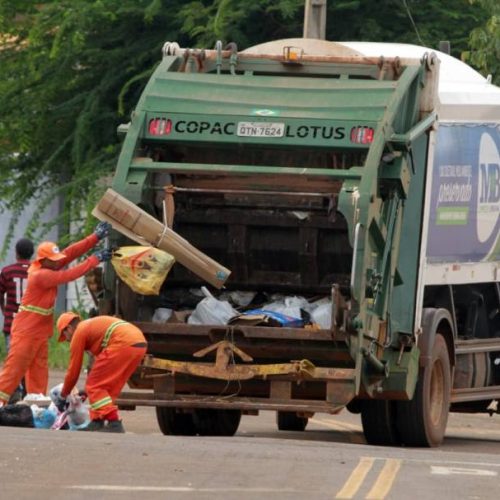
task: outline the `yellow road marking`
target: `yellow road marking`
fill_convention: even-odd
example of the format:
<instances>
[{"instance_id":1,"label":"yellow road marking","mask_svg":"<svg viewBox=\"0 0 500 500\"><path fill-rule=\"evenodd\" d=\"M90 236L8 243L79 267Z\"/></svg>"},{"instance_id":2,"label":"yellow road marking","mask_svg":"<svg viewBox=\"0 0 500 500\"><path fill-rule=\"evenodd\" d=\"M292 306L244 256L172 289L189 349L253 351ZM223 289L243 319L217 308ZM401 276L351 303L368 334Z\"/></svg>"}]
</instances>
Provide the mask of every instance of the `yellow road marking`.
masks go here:
<instances>
[{"instance_id":1,"label":"yellow road marking","mask_svg":"<svg viewBox=\"0 0 500 500\"><path fill-rule=\"evenodd\" d=\"M365 498L368 500L383 500L390 491L401 466L401 460L397 459L385 459L385 463L377 477L373 485ZM336 499L351 499L356 495L377 458L373 457L361 457L357 466L351 473L349 477L341 489L336 495Z\"/></svg>"},{"instance_id":2,"label":"yellow road marking","mask_svg":"<svg viewBox=\"0 0 500 500\"><path fill-rule=\"evenodd\" d=\"M384 499L390 490L401 466L401 460L395 459L387 459L385 464L380 473L376 481L367 495L365 499L374 500L379 500Z\"/></svg>"},{"instance_id":3,"label":"yellow road marking","mask_svg":"<svg viewBox=\"0 0 500 500\"><path fill-rule=\"evenodd\" d=\"M335 498L342 499L351 499L356 494L373 464L375 459L371 457L361 457L358 464L351 474L348 479L345 483L342 488L337 494Z\"/></svg>"}]
</instances>

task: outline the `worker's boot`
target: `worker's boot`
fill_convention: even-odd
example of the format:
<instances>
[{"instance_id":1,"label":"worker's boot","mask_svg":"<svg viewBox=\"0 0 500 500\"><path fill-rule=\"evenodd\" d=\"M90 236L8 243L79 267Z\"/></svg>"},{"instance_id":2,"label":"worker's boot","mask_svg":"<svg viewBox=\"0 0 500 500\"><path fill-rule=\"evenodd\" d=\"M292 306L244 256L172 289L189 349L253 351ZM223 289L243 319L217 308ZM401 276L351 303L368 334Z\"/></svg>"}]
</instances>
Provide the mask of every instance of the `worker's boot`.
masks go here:
<instances>
[{"instance_id":1,"label":"worker's boot","mask_svg":"<svg viewBox=\"0 0 500 500\"><path fill-rule=\"evenodd\" d=\"M91 420L87 427L82 428L77 430L82 431L99 431L103 430L104 426L104 421L102 420Z\"/></svg>"},{"instance_id":2,"label":"worker's boot","mask_svg":"<svg viewBox=\"0 0 500 500\"><path fill-rule=\"evenodd\" d=\"M102 432L121 433L125 433L125 430L121 420L111 420L113 421L108 421L108 422L103 428L99 429Z\"/></svg>"},{"instance_id":3,"label":"worker's boot","mask_svg":"<svg viewBox=\"0 0 500 500\"><path fill-rule=\"evenodd\" d=\"M15 404L22 400L23 398L22 390L18 388L14 392L10 397L8 404Z\"/></svg>"}]
</instances>

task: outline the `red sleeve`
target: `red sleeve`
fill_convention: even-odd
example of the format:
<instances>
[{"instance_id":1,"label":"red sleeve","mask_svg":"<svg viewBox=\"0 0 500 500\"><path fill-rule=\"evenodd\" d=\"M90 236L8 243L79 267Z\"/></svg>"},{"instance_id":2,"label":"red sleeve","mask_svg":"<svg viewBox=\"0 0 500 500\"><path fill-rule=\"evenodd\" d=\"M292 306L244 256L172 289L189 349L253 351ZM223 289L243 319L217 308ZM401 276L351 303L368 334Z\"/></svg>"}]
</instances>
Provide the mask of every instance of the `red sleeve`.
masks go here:
<instances>
[{"instance_id":1,"label":"red sleeve","mask_svg":"<svg viewBox=\"0 0 500 500\"><path fill-rule=\"evenodd\" d=\"M5 294L6 290L6 282L3 270L0 273L0 295L2 296Z\"/></svg>"},{"instance_id":2,"label":"red sleeve","mask_svg":"<svg viewBox=\"0 0 500 500\"><path fill-rule=\"evenodd\" d=\"M6 283L6 282L3 270L0 273L0 309L4 314L5 303Z\"/></svg>"},{"instance_id":3,"label":"red sleeve","mask_svg":"<svg viewBox=\"0 0 500 500\"><path fill-rule=\"evenodd\" d=\"M76 329L70 345L70 359L63 386L61 392L61 396L64 397L68 396L78 380L82 366L86 339L85 330L81 322Z\"/></svg>"},{"instance_id":4,"label":"red sleeve","mask_svg":"<svg viewBox=\"0 0 500 500\"><path fill-rule=\"evenodd\" d=\"M64 259L64 265L65 265L86 253L89 250L95 246L99 241L96 235L94 233L81 240L69 246L61 251L66 255L66 259Z\"/></svg>"},{"instance_id":5,"label":"red sleeve","mask_svg":"<svg viewBox=\"0 0 500 500\"><path fill-rule=\"evenodd\" d=\"M82 262L66 270L57 270L42 269L37 272L36 281L38 286L45 288L50 288L64 283L68 283L82 276L98 265L100 261L96 256L92 255Z\"/></svg>"}]
</instances>

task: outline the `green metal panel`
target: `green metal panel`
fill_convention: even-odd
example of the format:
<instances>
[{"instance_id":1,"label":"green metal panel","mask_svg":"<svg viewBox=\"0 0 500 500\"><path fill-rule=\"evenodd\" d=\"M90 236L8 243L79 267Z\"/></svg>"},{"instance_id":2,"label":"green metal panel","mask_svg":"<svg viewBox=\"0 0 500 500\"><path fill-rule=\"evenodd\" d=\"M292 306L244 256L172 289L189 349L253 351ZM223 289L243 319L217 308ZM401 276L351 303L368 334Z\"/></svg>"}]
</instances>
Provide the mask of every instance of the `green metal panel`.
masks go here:
<instances>
[{"instance_id":1,"label":"green metal panel","mask_svg":"<svg viewBox=\"0 0 500 500\"><path fill-rule=\"evenodd\" d=\"M399 80L399 85L393 94L382 119L379 124L365 164L365 172L358 186L349 186L350 191L343 190L339 203L340 211L350 212L354 199L356 204L356 211L352 213L351 226L351 231L353 235L356 227L359 223L358 238L351 237L355 244L355 270L352 283L351 291L356 301L355 310L359 309L361 314L360 318L369 335L375 335L376 325L371 328L371 312L375 297L366 294L367 288L386 294L387 290L381 289L388 286L387 273L389 260L384 255L385 247L397 256L399 243L392 232L387 232L387 225L390 225L389 231L394 231L395 217L400 218L400 214L393 214L394 206L389 212L383 204L395 204L394 196L399 196L395 190L385 201L379 195L379 185L378 180L379 168L386 144L390 138L393 130L391 126L397 115L404 111L399 108L414 80L420 75L421 67L408 67L404 72ZM371 242L368 236L368 229L374 224L378 225L381 233L387 233L387 237L384 243L384 249L375 243ZM370 277L377 276L377 283L369 283ZM412 100L418 100L418 95L414 95ZM380 312L380 298L378 302ZM395 264L390 262L391 267ZM365 299L369 301L364 304Z\"/></svg>"},{"instance_id":2,"label":"green metal panel","mask_svg":"<svg viewBox=\"0 0 500 500\"><path fill-rule=\"evenodd\" d=\"M136 160L132 165L134 170L158 172L167 170L170 173L222 173L236 175L254 174L275 175L310 177L310 176L337 179L359 179L361 176L359 169L352 168L348 170L329 169L317 168L303 168L267 166L251 166L219 164L214 165L208 164L174 163L162 162L154 162L148 159Z\"/></svg>"},{"instance_id":3,"label":"green metal panel","mask_svg":"<svg viewBox=\"0 0 500 500\"><path fill-rule=\"evenodd\" d=\"M412 142L412 157L415 168L409 188L409 192L405 202L401 233L401 244L398 256L397 268L401 278L401 283L393 288L393 292L390 298L391 324L392 331L399 331L409 334L413 333L414 316L415 312L414 307L417 290L415 284L417 280L423 209L424 197L424 186L426 174L428 135L423 135Z\"/></svg>"},{"instance_id":4,"label":"green metal panel","mask_svg":"<svg viewBox=\"0 0 500 500\"><path fill-rule=\"evenodd\" d=\"M143 175L142 182L138 182L132 170L131 172L131 165L133 161L145 118L145 112L134 112L131 118L131 122L126 135L119 157L118 162L113 181L113 188L125 196L131 201L138 204L143 196L143 189L147 179Z\"/></svg>"},{"instance_id":5,"label":"green metal panel","mask_svg":"<svg viewBox=\"0 0 500 500\"><path fill-rule=\"evenodd\" d=\"M326 79L286 76L243 76L172 73L165 74L160 65L153 78L142 107L145 111L211 115L240 115L247 116L258 115L258 111L264 109L272 111L274 115L284 118L294 118L377 121L383 114L386 106L396 86L396 82L388 81Z\"/></svg>"},{"instance_id":6,"label":"green metal panel","mask_svg":"<svg viewBox=\"0 0 500 500\"><path fill-rule=\"evenodd\" d=\"M413 398L415 388L418 377L419 367L419 360L420 350L414 345L411 350L401 354L396 351L387 351L384 361L386 362L389 368L389 376L383 382L382 387L383 391L378 396L385 394L389 394L390 399L409 400Z\"/></svg>"}]
</instances>

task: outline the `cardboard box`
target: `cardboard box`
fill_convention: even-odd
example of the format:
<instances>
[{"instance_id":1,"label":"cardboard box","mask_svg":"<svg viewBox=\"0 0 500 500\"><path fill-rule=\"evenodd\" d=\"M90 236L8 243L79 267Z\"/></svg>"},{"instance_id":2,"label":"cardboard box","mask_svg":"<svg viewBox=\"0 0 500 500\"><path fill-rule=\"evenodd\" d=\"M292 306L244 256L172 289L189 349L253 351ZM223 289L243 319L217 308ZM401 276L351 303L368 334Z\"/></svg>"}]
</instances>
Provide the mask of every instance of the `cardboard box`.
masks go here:
<instances>
[{"instance_id":1,"label":"cardboard box","mask_svg":"<svg viewBox=\"0 0 500 500\"><path fill-rule=\"evenodd\" d=\"M155 218L113 190L109 188L91 213L100 220L108 221L114 229L142 245L150 245L161 249L173 255L177 261L189 269L198 276L217 288L221 288L232 272L193 246L186 240Z\"/></svg>"}]
</instances>

